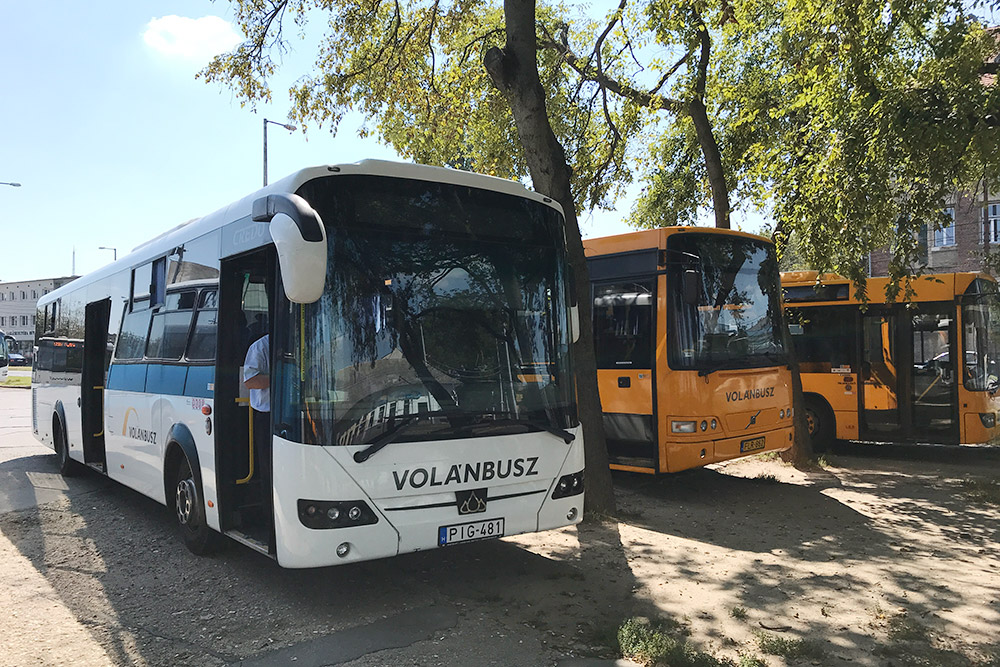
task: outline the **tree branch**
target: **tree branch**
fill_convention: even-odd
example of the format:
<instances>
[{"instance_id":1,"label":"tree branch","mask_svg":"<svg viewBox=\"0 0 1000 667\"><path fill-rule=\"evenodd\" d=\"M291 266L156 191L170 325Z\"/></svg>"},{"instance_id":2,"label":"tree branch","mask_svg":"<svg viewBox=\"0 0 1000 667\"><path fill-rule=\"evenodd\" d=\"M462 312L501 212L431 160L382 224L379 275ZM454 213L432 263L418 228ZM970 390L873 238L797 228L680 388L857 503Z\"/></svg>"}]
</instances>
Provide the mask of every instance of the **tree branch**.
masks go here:
<instances>
[{"instance_id":1,"label":"tree branch","mask_svg":"<svg viewBox=\"0 0 1000 667\"><path fill-rule=\"evenodd\" d=\"M567 43L561 43L552 37L545 28L541 26L546 38L539 41L538 48L556 51L571 68L584 79L593 82L619 96L646 108L665 108L675 111L683 111L686 105L681 101L662 97L644 92L611 78L598 69L590 67L588 62L583 62L570 48Z\"/></svg>"}]
</instances>

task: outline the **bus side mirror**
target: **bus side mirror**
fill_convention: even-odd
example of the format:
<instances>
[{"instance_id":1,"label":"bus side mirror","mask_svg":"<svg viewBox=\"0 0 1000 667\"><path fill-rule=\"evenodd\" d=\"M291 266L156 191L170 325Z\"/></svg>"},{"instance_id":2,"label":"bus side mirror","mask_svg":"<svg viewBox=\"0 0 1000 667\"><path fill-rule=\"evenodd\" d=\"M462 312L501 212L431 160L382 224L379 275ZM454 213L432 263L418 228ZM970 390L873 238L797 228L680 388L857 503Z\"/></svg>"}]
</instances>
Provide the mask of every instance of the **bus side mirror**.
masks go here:
<instances>
[{"instance_id":1,"label":"bus side mirror","mask_svg":"<svg viewBox=\"0 0 1000 667\"><path fill-rule=\"evenodd\" d=\"M699 301L700 283L700 273L693 269L686 269L682 275L682 294L685 304L690 305L697 305Z\"/></svg>"},{"instance_id":2,"label":"bus side mirror","mask_svg":"<svg viewBox=\"0 0 1000 667\"><path fill-rule=\"evenodd\" d=\"M312 303L318 300L322 294L326 278L327 250L325 230L318 214L302 197L294 194L271 194L253 201L252 220L259 222L270 222L269 229L276 248L285 293L290 302L297 303Z\"/></svg>"}]
</instances>

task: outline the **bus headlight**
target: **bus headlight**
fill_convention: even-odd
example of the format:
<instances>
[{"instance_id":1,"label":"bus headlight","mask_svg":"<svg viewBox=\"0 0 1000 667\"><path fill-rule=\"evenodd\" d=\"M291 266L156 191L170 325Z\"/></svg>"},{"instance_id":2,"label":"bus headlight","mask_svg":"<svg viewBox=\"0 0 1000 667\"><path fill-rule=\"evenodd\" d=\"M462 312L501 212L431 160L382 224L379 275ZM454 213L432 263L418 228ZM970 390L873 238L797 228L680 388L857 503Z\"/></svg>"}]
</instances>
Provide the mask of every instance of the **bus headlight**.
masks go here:
<instances>
[{"instance_id":1,"label":"bus headlight","mask_svg":"<svg viewBox=\"0 0 1000 667\"><path fill-rule=\"evenodd\" d=\"M557 499L577 495L584 492L584 470L580 472L560 477L556 484L552 495L552 499Z\"/></svg>"},{"instance_id":2,"label":"bus headlight","mask_svg":"<svg viewBox=\"0 0 1000 667\"><path fill-rule=\"evenodd\" d=\"M985 428L994 428L996 425L996 414L991 412L989 413L979 413L980 420Z\"/></svg>"},{"instance_id":3,"label":"bus headlight","mask_svg":"<svg viewBox=\"0 0 1000 667\"><path fill-rule=\"evenodd\" d=\"M779 419L784 419L785 417L785 411L784 409L780 409L779 414Z\"/></svg>"},{"instance_id":4,"label":"bus headlight","mask_svg":"<svg viewBox=\"0 0 1000 667\"><path fill-rule=\"evenodd\" d=\"M374 524L379 521L378 516L364 501L357 500L351 501L321 501L300 499L297 501L298 515L301 523L308 528L315 529L332 529L353 526Z\"/></svg>"},{"instance_id":5,"label":"bus headlight","mask_svg":"<svg viewBox=\"0 0 1000 667\"><path fill-rule=\"evenodd\" d=\"M696 433L696 421L671 421L671 432L676 433Z\"/></svg>"}]
</instances>

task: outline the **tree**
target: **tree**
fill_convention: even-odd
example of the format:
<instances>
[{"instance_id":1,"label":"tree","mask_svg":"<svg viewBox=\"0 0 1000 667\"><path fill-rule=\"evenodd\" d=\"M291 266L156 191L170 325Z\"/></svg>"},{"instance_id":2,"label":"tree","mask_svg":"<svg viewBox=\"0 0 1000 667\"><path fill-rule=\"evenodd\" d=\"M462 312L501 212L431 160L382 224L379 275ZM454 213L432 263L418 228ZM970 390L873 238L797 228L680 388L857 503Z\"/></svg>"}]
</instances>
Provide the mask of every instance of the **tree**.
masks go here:
<instances>
[{"instance_id":1,"label":"tree","mask_svg":"<svg viewBox=\"0 0 1000 667\"><path fill-rule=\"evenodd\" d=\"M732 206L768 206L774 215L779 248L792 233L805 241L800 249L807 262L821 270L836 270L863 283L863 255L890 241L894 251L893 271L899 276L914 257L912 231L924 224L941 225L940 198L948 189L990 172L997 157L994 134L984 133L981 120L995 104L995 91L980 77L993 37L961 12L960 0L924 0L914 3L796 1L778 5L764 0L680 0L670 3L623 0L602 24L558 5L536 7L531 0L507 0L502 6L466 0L400 3L395 1L234 0L238 22L249 38L233 52L216 58L202 76L231 85L247 103L271 97L266 81L276 68L270 54L286 47L281 25L289 16L299 27L317 13L329 15L329 31L320 46L316 70L303 76L292 91L292 115L305 127L310 121L336 128L347 109L358 109L375 124L363 131L376 133L401 154L423 163L455 165L510 178L531 177L536 189L559 201L567 215L570 249L584 321L589 321L589 293L576 210L611 205L638 171L647 185L632 214L640 227L691 222L709 206L718 227L728 227ZM611 497L587 327L576 354L581 366L580 397L588 443L588 470L593 508Z\"/></svg>"}]
</instances>

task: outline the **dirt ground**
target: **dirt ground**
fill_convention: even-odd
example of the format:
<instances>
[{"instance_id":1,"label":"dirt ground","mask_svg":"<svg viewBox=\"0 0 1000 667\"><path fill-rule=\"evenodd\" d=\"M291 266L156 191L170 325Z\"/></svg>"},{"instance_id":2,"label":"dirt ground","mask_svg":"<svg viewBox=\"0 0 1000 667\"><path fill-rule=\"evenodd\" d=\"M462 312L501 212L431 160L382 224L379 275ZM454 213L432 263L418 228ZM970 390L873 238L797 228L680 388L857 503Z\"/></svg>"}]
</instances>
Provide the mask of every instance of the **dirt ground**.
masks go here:
<instances>
[{"instance_id":1,"label":"dirt ground","mask_svg":"<svg viewBox=\"0 0 1000 667\"><path fill-rule=\"evenodd\" d=\"M969 480L999 479L998 463L953 463L876 458L832 455L824 467L805 473L773 459L757 457L665 478L616 477L620 521L516 540L538 554L575 563L583 574L573 609L595 632L608 627L625 612L679 623L694 646L738 663L741 656L757 657L767 664L956 665L1000 665L1000 506L971 499ZM795 640L804 640L805 649L786 657L765 654L759 635L801 647ZM619 601L609 590L618 587Z\"/></svg>"},{"instance_id":2,"label":"dirt ground","mask_svg":"<svg viewBox=\"0 0 1000 667\"><path fill-rule=\"evenodd\" d=\"M275 651L389 622L401 613L451 613L450 619L403 647L374 646L318 664L379 665L562 665L577 657L617 658L615 634L624 619L637 615L668 623L694 647L738 664L797 665L1000 665L1000 507L969 498L967 479L1000 477L1000 463L914 461L855 455L831 456L829 466L804 473L774 460L756 458L668 477L615 476L620 520L594 521L577 527L336 568L290 572L236 544L216 558L195 558L180 547L167 510L138 494L98 479L94 489L31 509L0 514L0 591L6 611L0 615L0 665L191 665L274 664ZM51 455L13 459L1 472L58 484ZM761 648L761 635L783 648L774 656Z\"/></svg>"}]
</instances>

